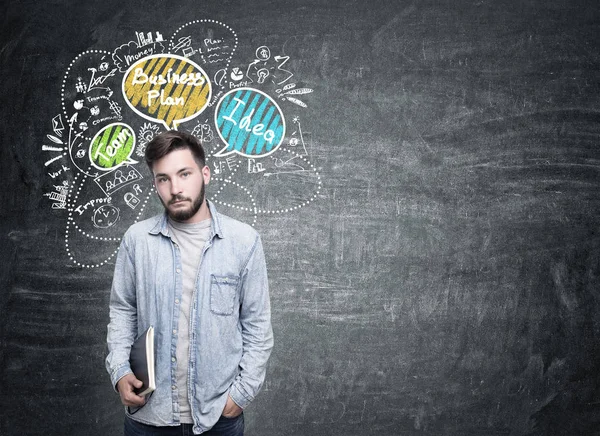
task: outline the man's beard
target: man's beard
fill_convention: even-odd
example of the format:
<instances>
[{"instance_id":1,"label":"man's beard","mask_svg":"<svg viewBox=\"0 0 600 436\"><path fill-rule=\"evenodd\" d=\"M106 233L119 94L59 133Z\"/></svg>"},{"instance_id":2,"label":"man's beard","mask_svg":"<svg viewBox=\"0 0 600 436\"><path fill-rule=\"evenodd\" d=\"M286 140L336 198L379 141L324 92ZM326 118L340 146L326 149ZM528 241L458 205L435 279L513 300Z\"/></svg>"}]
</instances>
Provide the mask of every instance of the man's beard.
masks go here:
<instances>
[{"instance_id":1,"label":"man's beard","mask_svg":"<svg viewBox=\"0 0 600 436\"><path fill-rule=\"evenodd\" d=\"M177 201L192 201L192 205L187 209L173 211L169 209L162 199L161 200L170 218L176 221L181 222L186 221L194 216L198 212L202 205L204 201L205 197L205 185L203 181L199 195L193 200L189 198L179 195L173 196L169 202L169 206L170 205Z\"/></svg>"}]
</instances>

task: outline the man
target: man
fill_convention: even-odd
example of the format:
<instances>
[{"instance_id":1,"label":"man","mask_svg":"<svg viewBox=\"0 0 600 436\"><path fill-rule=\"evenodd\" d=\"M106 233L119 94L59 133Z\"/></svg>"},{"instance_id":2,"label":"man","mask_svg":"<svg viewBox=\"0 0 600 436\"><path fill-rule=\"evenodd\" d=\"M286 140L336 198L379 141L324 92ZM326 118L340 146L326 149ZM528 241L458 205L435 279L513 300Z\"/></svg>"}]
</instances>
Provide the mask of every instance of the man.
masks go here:
<instances>
[{"instance_id":1,"label":"man","mask_svg":"<svg viewBox=\"0 0 600 436\"><path fill-rule=\"evenodd\" d=\"M210 179L210 168L206 166L204 150L196 138L183 132L169 131L157 135L146 147L145 158L154 179L154 185L166 213L132 225L123 237L116 262L110 301L110 320L107 338L109 353L105 362L112 381L128 411L125 418L125 435L169 435L198 434L232 436L243 435L243 410L254 398L264 382L266 365L273 344L266 267L260 236L251 227L217 212L214 205L205 199L204 190ZM152 325L155 331L156 392L145 398L133 393L142 383L132 374L129 364L129 351L134 339Z\"/></svg>"}]
</instances>

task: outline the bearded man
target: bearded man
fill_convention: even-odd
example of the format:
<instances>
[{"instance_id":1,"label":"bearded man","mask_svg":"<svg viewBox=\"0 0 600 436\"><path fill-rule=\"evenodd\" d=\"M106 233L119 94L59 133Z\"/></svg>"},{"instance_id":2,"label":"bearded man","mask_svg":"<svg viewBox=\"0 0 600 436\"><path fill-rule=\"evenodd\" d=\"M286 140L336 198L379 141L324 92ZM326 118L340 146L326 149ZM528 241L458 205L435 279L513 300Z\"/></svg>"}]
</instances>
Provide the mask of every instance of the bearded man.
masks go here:
<instances>
[{"instance_id":1,"label":"bearded man","mask_svg":"<svg viewBox=\"0 0 600 436\"><path fill-rule=\"evenodd\" d=\"M252 227L217 212L213 203L205 199L205 187L210 181L210 168L206 165L205 153L199 140L185 132L167 131L156 136L146 147L145 160L153 176L155 189L165 209L164 213L131 226L123 237L116 261L109 307L110 315L107 338L109 353L105 362L113 385L126 408L124 435L177 435L198 434L230 436L243 436L244 422L243 410L254 399L264 382L266 366L273 344L266 264L260 237ZM156 390L148 397L134 393L143 383L133 375L129 362L130 348L135 339L150 326L154 326Z\"/></svg>"}]
</instances>

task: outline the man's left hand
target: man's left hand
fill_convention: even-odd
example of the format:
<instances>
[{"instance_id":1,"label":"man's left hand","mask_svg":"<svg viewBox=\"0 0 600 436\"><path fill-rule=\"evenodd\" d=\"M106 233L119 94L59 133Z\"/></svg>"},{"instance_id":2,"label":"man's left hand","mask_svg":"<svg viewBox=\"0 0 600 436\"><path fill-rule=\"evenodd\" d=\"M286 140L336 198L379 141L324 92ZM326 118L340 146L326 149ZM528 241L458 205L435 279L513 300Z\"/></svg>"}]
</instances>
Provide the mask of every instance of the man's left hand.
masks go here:
<instances>
[{"instance_id":1,"label":"man's left hand","mask_svg":"<svg viewBox=\"0 0 600 436\"><path fill-rule=\"evenodd\" d=\"M232 397L228 396L226 404L221 415L227 418L234 418L238 416L242 413L243 409L238 406L231 398Z\"/></svg>"}]
</instances>

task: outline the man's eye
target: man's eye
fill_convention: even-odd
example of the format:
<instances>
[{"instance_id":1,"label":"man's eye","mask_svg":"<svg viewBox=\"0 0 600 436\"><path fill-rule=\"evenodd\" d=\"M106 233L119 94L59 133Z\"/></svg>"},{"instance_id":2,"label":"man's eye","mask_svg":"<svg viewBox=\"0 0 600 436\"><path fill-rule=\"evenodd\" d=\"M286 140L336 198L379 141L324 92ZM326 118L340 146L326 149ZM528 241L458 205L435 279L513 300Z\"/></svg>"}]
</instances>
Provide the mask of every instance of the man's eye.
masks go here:
<instances>
[{"instance_id":1,"label":"man's eye","mask_svg":"<svg viewBox=\"0 0 600 436\"><path fill-rule=\"evenodd\" d=\"M189 176L190 174L190 172L185 172L181 174L183 175L182 176L185 178Z\"/></svg>"}]
</instances>

